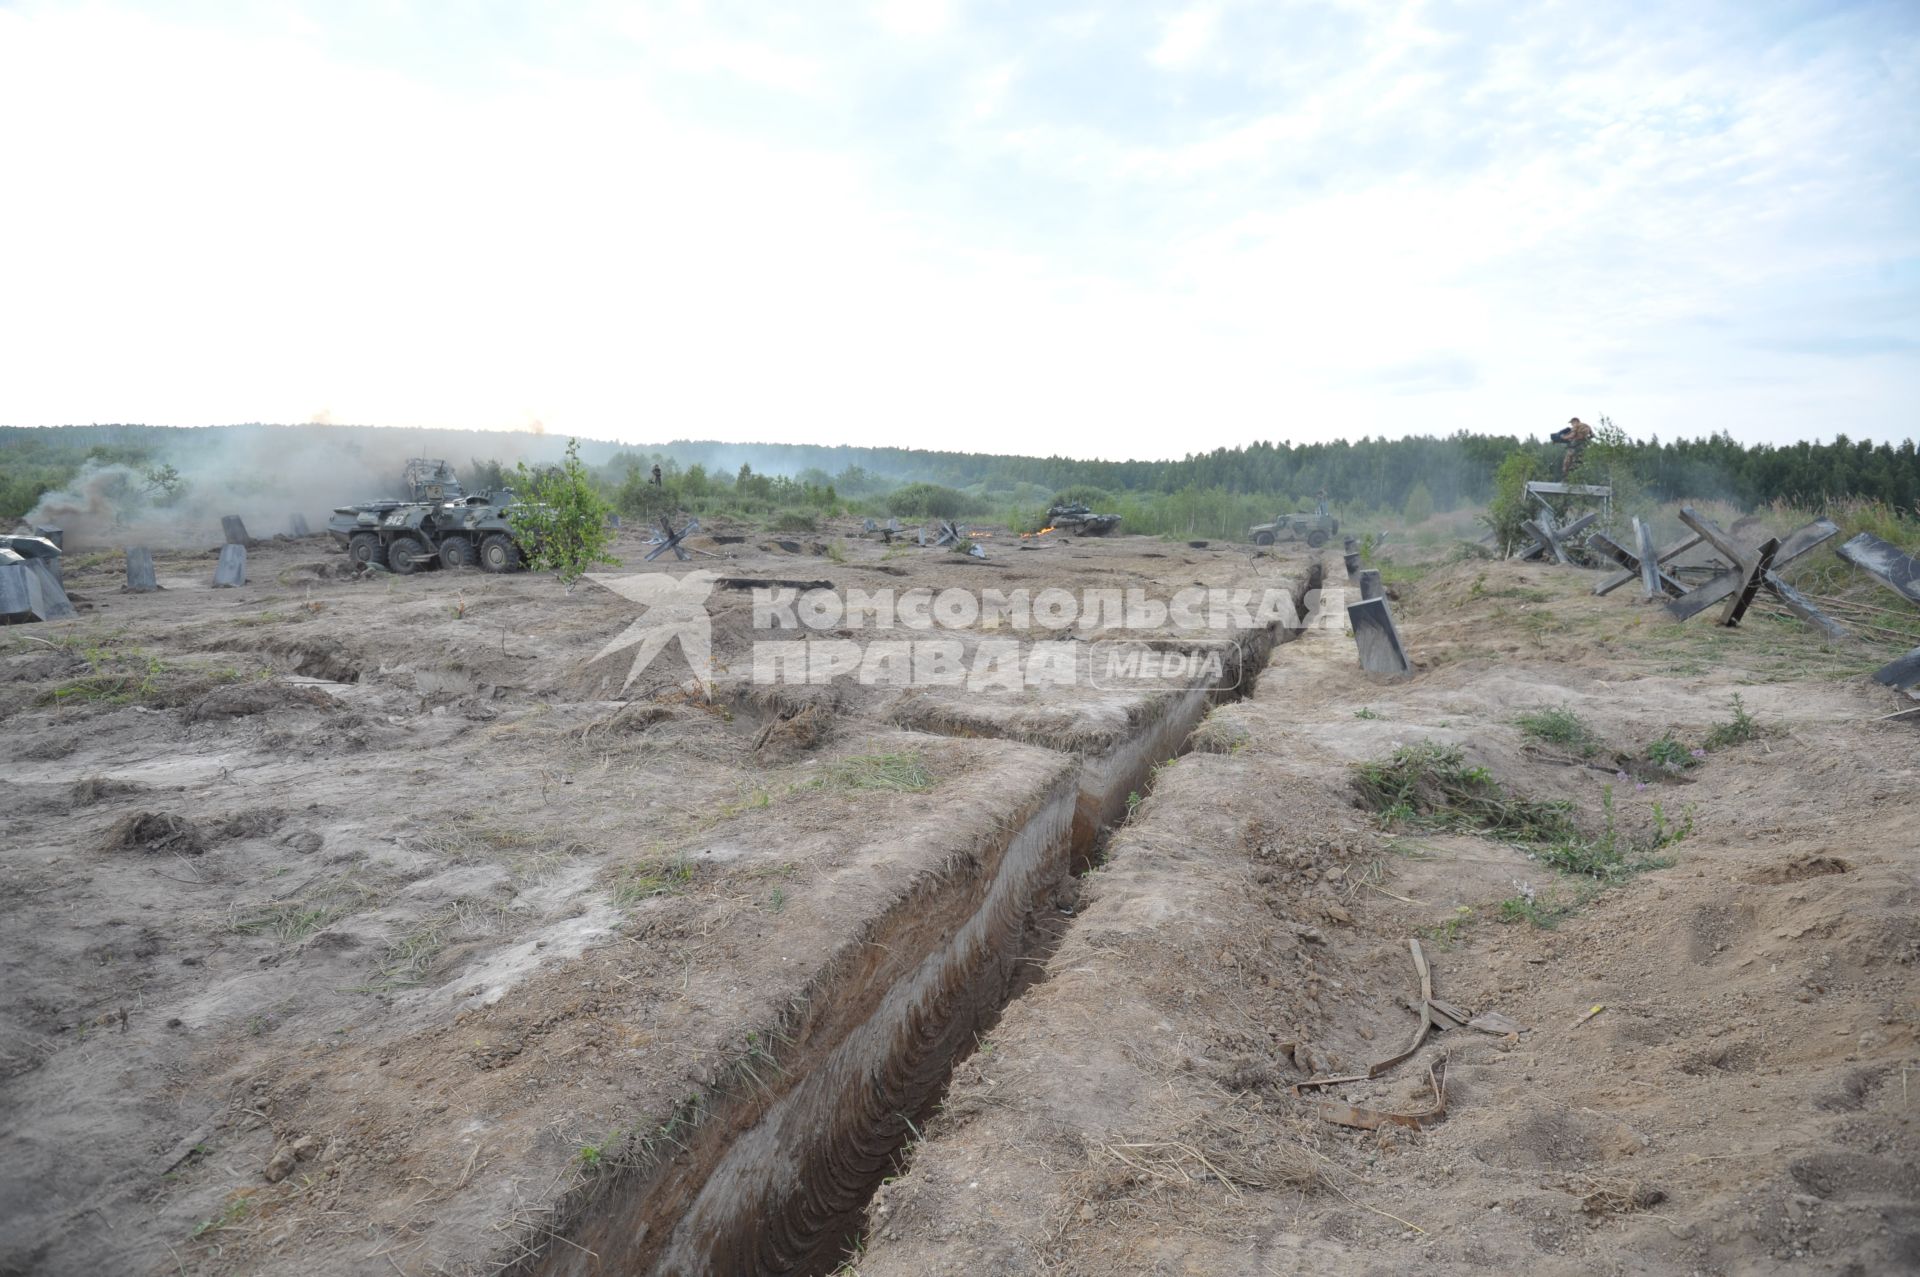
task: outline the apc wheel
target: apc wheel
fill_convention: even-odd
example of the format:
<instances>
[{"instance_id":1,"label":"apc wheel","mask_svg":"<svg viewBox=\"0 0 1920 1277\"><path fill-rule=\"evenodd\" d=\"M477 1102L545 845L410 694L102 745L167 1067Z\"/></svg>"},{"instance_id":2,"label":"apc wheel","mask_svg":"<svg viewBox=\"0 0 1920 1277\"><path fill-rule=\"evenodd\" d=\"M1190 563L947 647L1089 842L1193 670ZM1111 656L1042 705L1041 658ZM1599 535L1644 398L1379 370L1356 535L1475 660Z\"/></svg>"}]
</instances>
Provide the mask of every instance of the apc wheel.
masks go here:
<instances>
[{"instance_id":1,"label":"apc wheel","mask_svg":"<svg viewBox=\"0 0 1920 1277\"><path fill-rule=\"evenodd\" d=\"M486 571L500 573L516 571L523 566L521 553L510 537L502 533L496 533L485 538L479 546L480 564Z\"/></svg>"},{"instance_id":2,"label":"apc wheel","mask_svg":"<svg viewBox=\"0 0 1920 1277\"><path fill-rule=\"evenodd\" d=\"M427 566L430 561L429 551L421 541L411 536L395 537L388 545L388 565L394 573L402 575L411 574Z\"/></svg>"},{"instance_id":3,"label":"apc wheel","mask_svg":"<svg viewBox=\"0 0 1920 1277\"><path fill-rule=\"evenodd\" d=\"M387 559L386 551L375 534L369 533L359 533L351 536L348 547L348 555L351 561L357 564L384 566Z\"/></svg>"},{"instance_id":4,"label":"apc wheel","mask_svg":"<svg viewBox=\"0 0 1920 1277\"><path fill-rule=\"evenodd\" d=\"M1307 543L1310 548L1319 548L1327 542L1327 534L1323 531L1316 529L1307 534Z\"/></svg>"},{"instance_id":5,"label":"apc wheel","mask_svg":"<svg viewBox=\"0 0 1920 1277\"><path fill-rule=\"evenodd\" d=\"M1269 546L1274 544L1275 538L1273 533L1263 531L1254 535L1253 539L1253 543L1258 546Z\"/></svg>"},{"instance_id":6,"label":"apc wheel","mask_svg":"<svg viewBox=\"0 0 1920 1277\"><path fill-rule=\"evenodd\" d=\"M442 542L439 548L440 563L446 568L455 569L474 566L478 560L477 551L472 541L463 536L451 536Z\"/></svg>"}]
</instances>

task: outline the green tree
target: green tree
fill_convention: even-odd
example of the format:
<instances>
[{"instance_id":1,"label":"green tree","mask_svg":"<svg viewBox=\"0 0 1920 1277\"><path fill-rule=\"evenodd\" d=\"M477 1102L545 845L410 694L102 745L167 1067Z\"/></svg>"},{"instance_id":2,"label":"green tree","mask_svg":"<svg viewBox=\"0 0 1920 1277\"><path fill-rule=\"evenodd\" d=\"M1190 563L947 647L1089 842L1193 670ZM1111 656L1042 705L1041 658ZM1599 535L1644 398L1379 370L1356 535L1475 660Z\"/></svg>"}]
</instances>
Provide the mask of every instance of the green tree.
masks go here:
<instances>
[{"instance_id":1,"label":"green tree","mask_svg":"<svg viewBox=\"0 0 1920 1277\"><path fill-rule=\"evenodd\" d=\"M554 571L569 593L590 566L616 563L607 552L616 536L607 519L610 507L594 488L588 468L579 460L577 440L569 439L563 463L530 470L523 461L517 464L513 486L518 500L508 510L514 533L527 555L529 568Z\"/></svg>"},{"instance_id":2,"label":"green tree","mask_svg":"<svg viewBox=\"0 0 1920 1277\"><path fill-rule=\"evenodd\" d=\"M143 492L156 506L169 506L175 503L186 490L187 481L171 463L142 468Z\"/></svg>"},{"instance_id":3,"label":"green tree","mask_svg":"<svg viewBox=\"0 0 1920 1277\"><path fill-rule=\"evenodd\" d=\"M1515 450L1501 463L1494 476L1494 495L1481 519L1491 529L1502 555L1509 553L1525 534L1519 525L1530 516L1524 485L1539 476L1540 466L1535 454L1524 450Z\"/></svg>"},{"instance_id":4,"label":"green tree","mask_svg":"<svg viewBox=\"0 0 1920 1277\"><path fill-rule=\"evenodd\" d=\"M1403 516L1408 526L1416 526L1430 519L1434 512L1434 502L1432 496L1424 482L1416 482L1406 498L1403 509Z\"/></svg>"}]
</instances>

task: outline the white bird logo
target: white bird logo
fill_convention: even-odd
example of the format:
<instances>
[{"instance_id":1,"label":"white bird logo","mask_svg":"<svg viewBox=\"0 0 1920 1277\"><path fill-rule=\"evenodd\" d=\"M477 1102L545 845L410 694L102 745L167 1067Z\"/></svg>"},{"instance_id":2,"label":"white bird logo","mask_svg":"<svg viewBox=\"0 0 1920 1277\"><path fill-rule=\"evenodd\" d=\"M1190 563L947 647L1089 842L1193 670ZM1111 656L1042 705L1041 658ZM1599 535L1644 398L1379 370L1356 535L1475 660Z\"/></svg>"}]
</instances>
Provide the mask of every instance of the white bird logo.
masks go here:
<instances>
[{"instance_id":1,"label":"white bird logo","mask_svg":"<svg viewBox=\"0 0 1920 1277\"><path fill-rule=\"evenodd\" d=\"M706 694L711 695L711 621L705 605L720 575L703 569L691 571L677 579L661 572L620 576L589 575L589 579L626 599L644 605L647 610L589 661L589 665L629 646L638 645L621 691L625 691L668 643L677 638L692 673Z\"/></svg>"}]
</instances>

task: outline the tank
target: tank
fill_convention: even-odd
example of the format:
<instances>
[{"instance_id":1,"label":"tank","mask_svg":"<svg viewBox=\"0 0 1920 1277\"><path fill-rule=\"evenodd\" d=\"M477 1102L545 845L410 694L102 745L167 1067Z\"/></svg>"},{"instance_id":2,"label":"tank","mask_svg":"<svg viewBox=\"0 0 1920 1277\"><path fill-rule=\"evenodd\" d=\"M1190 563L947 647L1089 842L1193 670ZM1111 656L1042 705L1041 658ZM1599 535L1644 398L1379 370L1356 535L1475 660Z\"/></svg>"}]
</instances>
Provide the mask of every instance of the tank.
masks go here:
<instances>
[{"instance_id":1,"label":"tank","mask_svg":"<svg viewBox=\"0 0 1920 1277\"><path fill-rule=\"evenodd\" d=\"M1050 507L1045 517L1047 527L1080 536L1105 536L1120 524L1121 516L1111 514L1096 514L1082 502L1063 505L1057 504Z\"/></svg>"},{"instance_id":2,"label":"tank","mask_svg":"<svg viewBox=\"0 0 1920 1277\"><path fill-rule=\"evenodd\" d=\"M509 516L514 500L512 492L467 494L447 460L418 458L408 461L401 480L406 497L374 500L335 508L328 522L328 532L355 562L383 566L402 576L437 566L452 568L477 566L489 572L513 572L525 566L525 550L515 535Z\"/></svg>"}]
</instances>

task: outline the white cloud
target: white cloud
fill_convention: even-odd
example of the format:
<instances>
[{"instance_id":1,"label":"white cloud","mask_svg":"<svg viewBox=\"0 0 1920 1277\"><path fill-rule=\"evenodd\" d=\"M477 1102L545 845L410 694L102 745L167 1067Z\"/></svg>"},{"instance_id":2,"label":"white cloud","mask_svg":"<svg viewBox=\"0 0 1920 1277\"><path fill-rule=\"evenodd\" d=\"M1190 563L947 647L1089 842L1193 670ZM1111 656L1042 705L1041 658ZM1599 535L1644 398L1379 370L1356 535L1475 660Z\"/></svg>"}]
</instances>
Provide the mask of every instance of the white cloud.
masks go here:
<instances>
[{"instance_id":1,"label":"white cloud","mask_svg":"<svg viewBox=\"0 0 1920 1277\"><path fill-rule=\"evenodd\" d=\"M1153 30L1210 105L1176 112L1124 76L1148 36L1111 13L1048 18L1006 40L944 4L788 24L772 13L732 25L697 4L577 16L578 65L516 54L506 74L450 48L458 74L433 76L396 55L350 60L294 26L193 28L105 6L0 8L0 119L0 168L33 197L0 201L0 237L13 246L0 313L0 420L302 420L323 406L342 422L515 426L647 440L683 436L877 442L945 438L993 450L1162 455L1261 437L1549 427L1577 411L1666 435L1730 426L1745 437L1909 433L1920 247L1915 178L1875 136L1913 131L1912 76L1872 73L1876 56L1837 36L1808 51L1743 53L1714 30L1512 21L1492 48L1406 8L1368 10L1351 40L1225 46L1211 8ZM905 37L921 41L906 83L898 56Z\"/></svg>"},{"instance_id":2,"label":"white cloud","mask_svg":"<svg viewBox=\"0 0 1920 1277\"><path fill-rule=\"evenodd\" d=\"M923 39L942 34L951 28L955 20L956 0L877 0L873 12L882 27L894 35L917 39Z\"/></svg>"},{"instance_id":3,"label":"white cloud","mask_svg":"<svg viewBox=\"0 0 1920 1277\"><path fill-rule=\"evenodd\" d=\"M1160 39L1151 52L1150 60L1160 66L1172 69L1190 68L1199 62L1214 46L1221 15L1215 4L1196 4L1174 12L1164 22Z\"/></svg>"}]
</instances>

